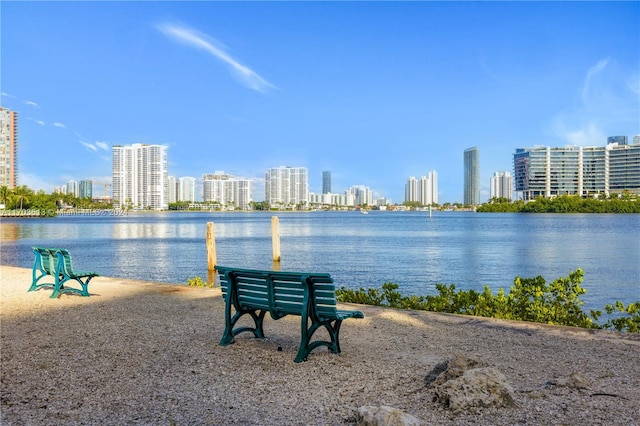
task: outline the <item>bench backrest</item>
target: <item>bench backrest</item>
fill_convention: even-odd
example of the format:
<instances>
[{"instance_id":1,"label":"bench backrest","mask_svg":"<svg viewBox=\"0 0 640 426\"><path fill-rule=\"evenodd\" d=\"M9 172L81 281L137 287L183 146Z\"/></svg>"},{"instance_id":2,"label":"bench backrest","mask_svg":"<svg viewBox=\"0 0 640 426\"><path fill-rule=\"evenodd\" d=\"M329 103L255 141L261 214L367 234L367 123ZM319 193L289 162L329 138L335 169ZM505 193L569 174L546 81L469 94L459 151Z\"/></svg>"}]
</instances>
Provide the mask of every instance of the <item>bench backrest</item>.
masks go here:
<instances>
[{"instance_id":1,"label":"bench backrest","mask_svg":"<svg viewBox=\"0 0 640 426\"><path fill-rule=\"evenodd\" d=\"M325 273L307 273L240 269L221 266L216 266L220 279L221 288L226 298L229 290L229 286L235 284L237 288L238 303L244 308L262 309L269 312L276 319L289 314L302 315L304 305L308 299L319 317L331 317L335 315L337 303L335 293L335 286L330 275Z\"/></svg>"},{"instance_id":2,"label":"bench backrest","mask_svg":"<svg viewBox=\"0 0 640 426\"><path fill-rule=\"evenodd\" d=\"M64 269L67 273L68 274L73 274L74 272L72 267L72 263L71 256L68 250L63 248L58 248L57 251L62 257L64 262Z\"/></svg>"},{"instance_id":3,"label":"bench backrest","mask_svg":"<svg viewBox=\"0 0 640 426\"><path fill-rule=\"evenodd\" d=\"M40 262L42 268L47 274L51 275L55 275L56 271L58 258L56 253L56 249L47 248L39 247L32 247L33 251L36 256L36 262Z\"/></svg>"}]
</instances>

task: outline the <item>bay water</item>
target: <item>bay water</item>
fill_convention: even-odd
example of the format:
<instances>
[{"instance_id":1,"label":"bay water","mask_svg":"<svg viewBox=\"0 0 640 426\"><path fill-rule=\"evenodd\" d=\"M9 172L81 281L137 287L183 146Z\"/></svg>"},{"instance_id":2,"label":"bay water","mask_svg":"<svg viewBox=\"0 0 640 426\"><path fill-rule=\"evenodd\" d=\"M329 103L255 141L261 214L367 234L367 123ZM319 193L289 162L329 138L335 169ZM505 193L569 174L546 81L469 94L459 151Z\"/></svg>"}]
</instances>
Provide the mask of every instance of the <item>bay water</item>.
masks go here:
<instances>
[{"instance_id":1,"label":"bay water","mask_svg":"<svg viewBox=\"0 0 640 426\"><path fill-rule=\"evenodd\" d=\"M366 215L356 212L241 212L219 213L189 212L139 212L117 215L107 212L97 212L52 218L3 218L0 222L0 264L31 268L33 260L32 246L64 247L70 250L76 269L95 271L105 276L156 281L162 283L184 283L197 276L211 279L207 266L206 231L208 222L214 222L217 264L247 268L272 269L271 219L275 215L280 220L281 270L331 273L338 287L354 288L380 288L384 282L396 282L402 295L421 295L436 294L435 283L455 284L457 289L472 289L481 292L486 284L495 292L502 287L507 292L516 276L530 278L541 275L549 282L578 268L584 269L585 310L603 309L605 304L619 300L627 304L640 299L640 215L608 214L546 214L447 212L407 212L373 211Z\"/></svg>"}]
</instances>

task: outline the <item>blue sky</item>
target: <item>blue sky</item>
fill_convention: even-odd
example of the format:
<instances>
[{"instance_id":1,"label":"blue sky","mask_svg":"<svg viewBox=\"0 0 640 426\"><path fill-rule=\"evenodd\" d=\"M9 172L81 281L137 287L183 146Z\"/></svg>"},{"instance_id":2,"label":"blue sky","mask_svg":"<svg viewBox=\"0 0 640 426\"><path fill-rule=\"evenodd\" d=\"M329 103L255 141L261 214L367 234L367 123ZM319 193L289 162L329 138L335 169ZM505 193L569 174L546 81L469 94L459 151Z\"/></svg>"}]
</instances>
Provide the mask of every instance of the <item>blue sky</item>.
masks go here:
<instances>
[{"instance_id":1,"label":"blue sky","mask_svg":"<svg viewBox=\"0 0 640 426\"><path fill-rule=\"evenodd\" d=\"M463 150L476 145L479 150L483 202L488 198L490 176L496 171L512 170L512 155L518 147L570 145L603 146L608 135L640 135L640 2L88 2L1 2L1 75L2 106L20 112L19 183L48 192L70 180L111 181L111 146L143 143L168 145L170 175L197 177L219 170L256 180L256 201L264 198L260 181L268 168L282 166L308 167L311 192L321 192L322 170L332 171L334 193L355 185L367 185L377 195L403 202L406 179L438 171L440 203L463 201Z\"/></svg>"}]
</instances>

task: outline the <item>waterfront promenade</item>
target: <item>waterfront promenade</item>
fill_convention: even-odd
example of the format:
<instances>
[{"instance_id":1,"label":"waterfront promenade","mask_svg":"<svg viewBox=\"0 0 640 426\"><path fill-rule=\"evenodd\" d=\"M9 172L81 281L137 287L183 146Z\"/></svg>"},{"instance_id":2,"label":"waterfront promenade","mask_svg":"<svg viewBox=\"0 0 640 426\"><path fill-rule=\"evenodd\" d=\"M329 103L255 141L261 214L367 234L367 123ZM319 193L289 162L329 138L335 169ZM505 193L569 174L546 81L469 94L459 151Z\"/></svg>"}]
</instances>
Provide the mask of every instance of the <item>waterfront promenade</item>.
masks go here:
<instances>
[{"instance_id":1,"label":"waterfront promenade","mask_svg":"<svg viewBox=\"0 0 640 426\"><path fill-rule=\"evenodd\" d=\"M230 347L217 346L224 327L223 301L219 290L104 277L95 278L89 286L90 298L66 295L52 301L49 290L26 293L31 280L31 269L1 265L0 269L1 361L1 425L139 424L188 425L230 424L330 425L353 424L358 407L387 405L398 408L432 425L552 425L640 425L640 336L607 331L588 330L423 312L401 311L368 306L356 306L365 313L365 320L346 320L341 331L342 354L337 356L317 348L305 363L293 363L299 339L299 317L289 317L276 321L266 318L264 342L243 334ZM435 365L458 354L477 356L505 375L514 390L516 408L480 408L453 413L432 400L432 392L424 380ZM576 373L583 378L579 387L565 379Z\"/></svg>"}]
</instances>

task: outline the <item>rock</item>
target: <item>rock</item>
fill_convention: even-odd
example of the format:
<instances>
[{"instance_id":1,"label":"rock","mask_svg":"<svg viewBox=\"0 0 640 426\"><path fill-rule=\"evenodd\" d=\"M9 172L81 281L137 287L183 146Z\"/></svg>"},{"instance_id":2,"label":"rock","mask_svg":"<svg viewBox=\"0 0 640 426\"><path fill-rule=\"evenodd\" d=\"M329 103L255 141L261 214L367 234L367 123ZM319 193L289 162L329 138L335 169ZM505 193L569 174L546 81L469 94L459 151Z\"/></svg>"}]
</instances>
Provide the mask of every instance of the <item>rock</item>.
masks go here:
<instances>
[{"instance_id":1,"label":"rock","mask_svg":"<svg viewBox=\"0 0 640 426\"><path fill-rule=\"evenodd\" d=\"M356 424L359 426L418 426L426 424L419 419L406 413L399 409L388 406L382 406L378 407L374 406L363 406L358 409Z\"/></svg>"},{"instance_id":2,"label":"rock","mask_svg":"<svg viewBox=\"0 0 640 426\"><path fill-rule=\"evenodd\" d=\"M495 368L487 367L470 369L466 371L459 377L447 381L435 387L435 395L434 400L443 404L448 408L456 411L469 408L486 407L515 407L514 391L507 381L505 376Z\"/></svg>"},{"instance_id":3,"label":"rock","mask_svg":"<svg viewBox=\"0 0 640 426\"><path fill-rule=\"evenodd\" d=\"M452 379L458 378L463 375L465 371L475 368L488 367L487 362L478 356L469 356L461 354L457 354L453 359L437 364L427 376L426 381L427 386L436 386L444 383Z\"/></svg>"},{"instance_id":4,"label":"rock","mask_svg":"<svg viewBox=\"0 0 640 426\"><path fill-rule=\"evenodd\" d=\"M586 377L582 374L578 372L575 372L567 377L563 377L549 381L545 384L554 386L565 387L572 389L589 389L591 386L591 381Z\"/></svg>"}]
</instances>

